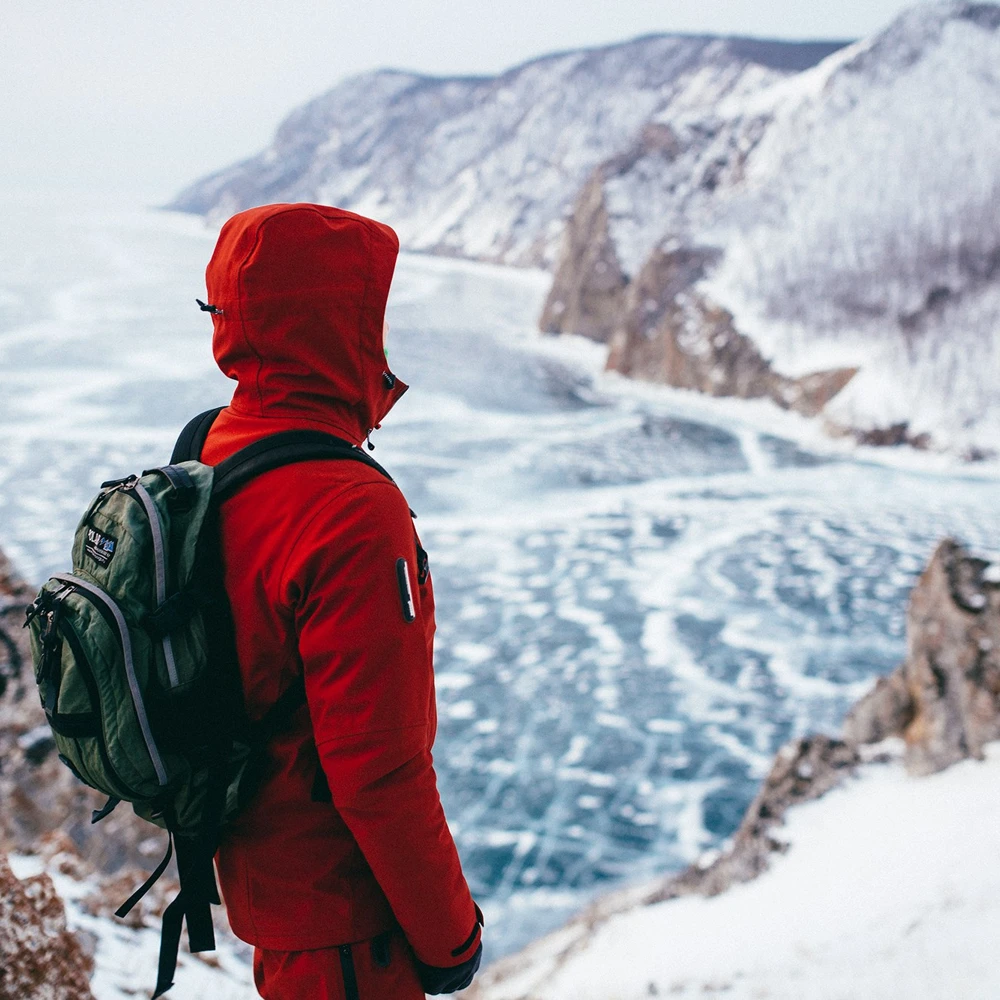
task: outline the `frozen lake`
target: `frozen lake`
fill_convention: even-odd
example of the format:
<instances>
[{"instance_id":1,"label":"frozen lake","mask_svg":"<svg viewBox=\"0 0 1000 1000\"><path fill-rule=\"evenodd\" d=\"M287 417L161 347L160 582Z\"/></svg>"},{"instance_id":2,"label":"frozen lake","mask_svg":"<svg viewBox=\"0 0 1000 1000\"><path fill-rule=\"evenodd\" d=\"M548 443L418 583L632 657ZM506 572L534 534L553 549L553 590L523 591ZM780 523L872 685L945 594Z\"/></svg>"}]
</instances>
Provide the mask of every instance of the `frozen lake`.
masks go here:
<instances>
[{"instance_id":1,"label":"frozen lake","mask_svg":"<svg viewBox=\"0 0 1000 1000\"><path fill-rule=\"evenodd\" d=\"M730 835L780 743L811 730L835 731L847 706L903 656L906 595L937 541L948 533L991 555L1000 543L1000 492L995 469L948 469L908 456L861 454L824 442L810 425L762 405L707 400L602 375L600 348L541 339L534 328L548 282L544 275L405 255L400 262L389 305L391 366L412 387L374 438L378 457L405 489L431 560L439 612L437 665L440 730L435 754L443 796L474 892L486 909L493 955L525 941L602 887L678 867ZM99 483L167 460L175 434L191 414L226 401L232 385L213 367L209 321L194 304L215 238L193 218L92 204L70 210L41 203L0 204L7 239L0 250L0 543L31 580L64 568L75 520Z\"/></svg>"}]
</instances>

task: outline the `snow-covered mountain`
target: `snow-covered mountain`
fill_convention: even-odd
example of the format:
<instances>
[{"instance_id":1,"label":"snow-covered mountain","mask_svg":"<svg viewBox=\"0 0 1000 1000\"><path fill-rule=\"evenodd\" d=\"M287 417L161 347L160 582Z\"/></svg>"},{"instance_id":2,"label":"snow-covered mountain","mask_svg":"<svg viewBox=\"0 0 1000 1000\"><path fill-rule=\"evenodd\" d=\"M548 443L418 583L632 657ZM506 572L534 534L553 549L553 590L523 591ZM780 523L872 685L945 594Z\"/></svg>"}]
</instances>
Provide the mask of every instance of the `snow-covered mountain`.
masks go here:
<instances>
[{"instance_id":1,"label":"snow-covered mountain","mask_svg":"<svg viewBox=\"0 0 1000 1000\"><path fill-rule=\"evenodd\" d=\"M575 330L612 343L611 366L624 373L723 395L770 396L781 405L823 415L832 429L850 429L871 440L941 446L972 455L994 449L1000 427L1000 215L1000 6L951 2L914 7L879 35L832 54L818 66L742 99L732 95L699 115L661 115L651 123L631 156L601 165L576 203L542 325L553 331Z\"/></svg>"},{"instance_id":2,"label":"snow-covered mountain","mask_svg":"<svg viewBox=\"0 0 1000 1000\"><path fill-rule=\"evenodd\" d=\"M796 43L660 35L598 49L573 51L537 59L495 77L433 78L388 69L353 77L292 113L279 128L272 144L260 155L202 180L180 194L170 207L220 219L251 205L284 200L310 200L334 204L383 219L395 227L405 247L516 264L551 265L554 261L566 215L580 186L598 164L629 146L647 121L668 113L679 115L729 99L743 100L770 84L818 62L843 43Z\"/></svg>"},{"instance_id":3,"label":"snow-covered mountain","mask_svg":"<svg viewBox=\"0 0 1000 1000\"><path fill-rule=\"evenodd\" d=\"M611 344L609 367L631 376L714 394L772 398L780 406L823 417L830 430L873 443L909 443L976 457L995 453L1000 429L1000 251L1000 6L948 0L915 6L878 35L851 45L664 36L541 58L492 78L431 78L387 70L355 77L291 114L263 154L195 183L170 206L218 220L247 206L276 200L317 200L341 205L391 222L408 248L555 269L555 281L540 323L546 331L580 333Z\"/></svg>"}]
</instances>

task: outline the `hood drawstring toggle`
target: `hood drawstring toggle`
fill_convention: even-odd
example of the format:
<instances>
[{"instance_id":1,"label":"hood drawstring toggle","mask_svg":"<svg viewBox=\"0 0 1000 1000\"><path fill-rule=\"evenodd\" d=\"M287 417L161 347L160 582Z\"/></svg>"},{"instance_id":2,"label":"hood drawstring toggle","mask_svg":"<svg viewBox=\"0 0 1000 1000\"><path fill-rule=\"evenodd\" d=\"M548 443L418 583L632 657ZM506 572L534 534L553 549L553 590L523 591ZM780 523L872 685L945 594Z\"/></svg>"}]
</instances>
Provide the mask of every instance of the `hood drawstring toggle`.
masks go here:
<instances>
[{"instance_id":1,"label":"hood drawstring toggle","mask_svg":"<svg viewBox=\"0 0 1000 1000\"><path fill-rule=\"evenodd\" d=\"M201 300L196 298L196 301L201 311L210 313L213 315L223 315L223 309L215 305L207 304Z\"/></svg>"}]
</instances>

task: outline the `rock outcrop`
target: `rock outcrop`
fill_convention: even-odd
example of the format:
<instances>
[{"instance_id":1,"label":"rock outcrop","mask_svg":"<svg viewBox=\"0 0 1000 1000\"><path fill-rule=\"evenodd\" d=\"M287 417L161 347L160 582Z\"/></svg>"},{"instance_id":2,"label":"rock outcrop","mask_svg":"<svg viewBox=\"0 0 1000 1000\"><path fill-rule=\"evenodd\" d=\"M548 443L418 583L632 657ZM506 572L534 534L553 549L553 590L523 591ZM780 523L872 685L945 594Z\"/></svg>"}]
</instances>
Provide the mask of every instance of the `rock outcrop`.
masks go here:
<instances>
[{"instance_id":1,"label":"rock outcrop","mask_svg":"<svg viewBox=\"0 0 1000 1000\"><path fill-rule=\"evenodd\" d=\"M746 399L768 398L782 407L813 417L857 374L857 368L842 368L790 378L776 372L751 339L737 331L732 314L711 302L696 286L719 254L709 248L656 249L638 274L623 292L619 323L611 337L607 368L635 378L698 391L711 396L734 396Z\"/></svg>"},{"instance_id":2,"label":"rock outcrop","mask_svg":"<svg viewBox=\"0 0 1000 1000\"><path fill-rule=\"evenodd\" d=\"M873 691L853 708L844 724L844 738L856 743L875 743L889 736L902 736L906 743L905 763L911 774L929 774L943 769L967 757L982 758L984 744L1000 738L1000 567L970 556L952 539L941 543L913 592L908 611L908 657L894 673L880 680Z\"/></svg>"},{"instance_id":3,"label":"rock outcrop","mask_svg":"<svg viewBox=\"0 0 1000 1000\"><path fill-rule=\"evenodd\" d=\"M93 958L87 954L77 937L67 927L64 907L48 875L42 874L22 880L15 877L5 855L0 854L0 1000L94 1000L88 983L94 967Z\"/></svg>"},{"instance_id":4,"label":"rock outcrop","mask_svg":"<svg viewBox=\"0 0 1000 1000\"><path fill-rule=\"evenodd\" d=\"M621 268L610 235L609 220L604 194L604 182L607 168L600 168L595 172L578 197L565 228L559 255L559 263L539 323L543 332L556 333L567 330L600 342L607 341L608 330L613 328L622 308L628 280Z\"/></svg>"},{"instance_id":5,"label":"rock outcrop","mask_svg":"<svg viewBox=\"0 0 1000 1000\"><path fill-rule=\"evenodd\" d=\"M710 862L693 866L651 893L645 902L649 904L688 894L716 895L735 884L752 880L767 868L772 853L784 851L785 845L775 834L789 808L821 796L840 783L861 761L856 747L847 742L821 735L794 740L780 750L760 790L748 809L728 849Z\"/></svg>"}]
</instances>

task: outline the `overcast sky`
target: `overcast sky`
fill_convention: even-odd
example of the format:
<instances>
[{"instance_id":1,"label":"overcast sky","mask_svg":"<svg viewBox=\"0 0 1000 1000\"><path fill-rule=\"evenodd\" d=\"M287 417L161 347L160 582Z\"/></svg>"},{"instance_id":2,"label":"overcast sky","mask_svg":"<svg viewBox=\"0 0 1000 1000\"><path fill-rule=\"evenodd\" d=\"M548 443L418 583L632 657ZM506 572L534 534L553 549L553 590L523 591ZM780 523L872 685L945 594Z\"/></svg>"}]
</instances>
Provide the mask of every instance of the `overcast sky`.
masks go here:
<instances>
[{"instance_id":1,"label":"overcast sky","mask_svg":"<svg viewBox=\"0 0 1000 1000\"><path fill-rule=\"evenodd\" d=\"M855 38L876 31L910 3L893 0L618 0L367 0L351 3L310 0L176 0L158 4L139 0L37 0L6 5L0 37L0 127L3 137L0 182L10 189L68 188L116 190L161 201L197 176L260 150L286 112L350 74L387 65L436 74L493 73L537 55L568 48L603 44L655 32L744 34L780 38Z\"/></svg>"}]
</instances>

